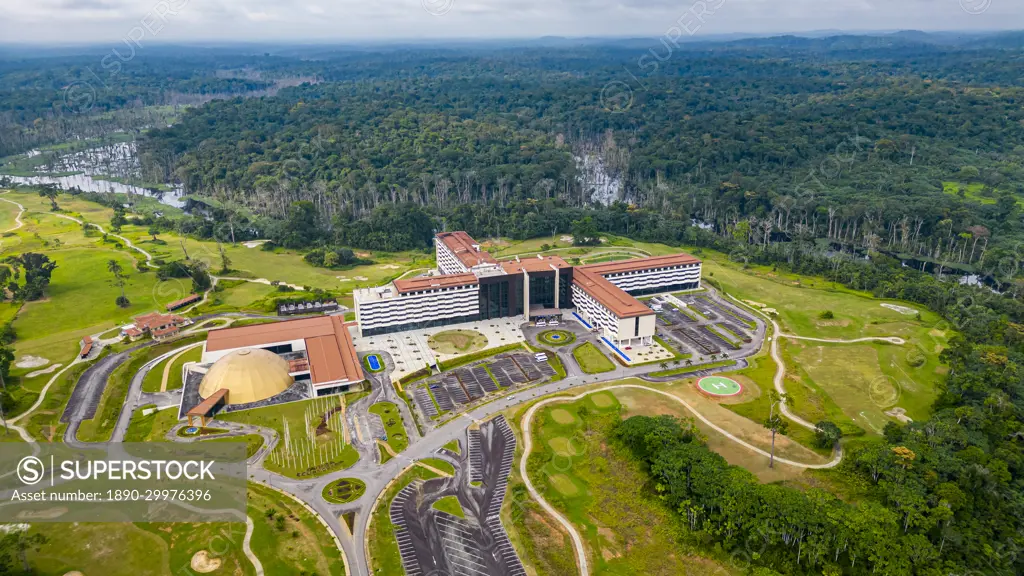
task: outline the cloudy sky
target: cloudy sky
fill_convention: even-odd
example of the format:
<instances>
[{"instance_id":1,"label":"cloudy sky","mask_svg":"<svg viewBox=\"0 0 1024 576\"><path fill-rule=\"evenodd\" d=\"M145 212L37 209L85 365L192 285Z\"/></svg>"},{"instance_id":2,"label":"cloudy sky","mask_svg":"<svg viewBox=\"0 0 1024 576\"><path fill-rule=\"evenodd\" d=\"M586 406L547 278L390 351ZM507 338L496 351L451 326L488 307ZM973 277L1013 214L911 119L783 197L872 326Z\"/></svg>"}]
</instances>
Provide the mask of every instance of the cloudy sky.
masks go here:
<instances>
[{"instance_id":1,"label":"cloudy sky","mask_svg":"<svg viewBox=\"0 0 1024 576\"><path fill-rule=\"evenodd\" d=\"M144 41L346 41L371 39L446 38L525 38L551 35L574 36L659 36L677 23L696 36L741 32L770 33L831 29L858 30L969 30L1024 29L1024 0L481 0L0 0L0 42L50 42L70 43L118 41L132 34Z\"/></svg>"}]
</instances>

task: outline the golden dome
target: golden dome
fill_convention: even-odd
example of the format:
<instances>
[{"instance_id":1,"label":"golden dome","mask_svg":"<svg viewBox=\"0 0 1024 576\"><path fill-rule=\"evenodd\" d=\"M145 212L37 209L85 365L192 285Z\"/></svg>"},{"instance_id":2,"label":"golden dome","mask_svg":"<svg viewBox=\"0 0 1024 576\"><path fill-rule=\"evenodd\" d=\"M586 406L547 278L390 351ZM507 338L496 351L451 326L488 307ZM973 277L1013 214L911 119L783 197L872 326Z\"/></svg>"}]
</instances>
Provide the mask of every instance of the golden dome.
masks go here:
<instances>
[{"instance_id":1,"label":"golden dome","mask_svg":"<svg viewBox=\"0 0 1024 576\"><path fill-rule=\"evenodd\" d=\"M240 349L232 352L222 357L212 365L200 384L199 393L204 399L209 397L222 388L228 390L228 404L243 404L266 399L285 391L293 383L293 379L289 374L289 366L288 362L272 352L261 349Z\"/></svg>"}]
</instances>

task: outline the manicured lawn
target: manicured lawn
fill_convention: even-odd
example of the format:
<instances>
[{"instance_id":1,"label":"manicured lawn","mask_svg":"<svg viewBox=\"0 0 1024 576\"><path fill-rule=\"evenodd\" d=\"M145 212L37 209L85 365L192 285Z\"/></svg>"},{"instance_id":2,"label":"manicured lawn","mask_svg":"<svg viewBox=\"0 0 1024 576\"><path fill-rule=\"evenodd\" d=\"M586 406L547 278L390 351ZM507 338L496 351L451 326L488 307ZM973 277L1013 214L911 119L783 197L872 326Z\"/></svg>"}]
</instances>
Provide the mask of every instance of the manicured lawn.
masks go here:
<instances>
[{"instance_id":1,"label":"manicured lawn","mask_svg":"<svg viewBox=\"0 0 1024 576\"><path fill-rule=\"evenodd\" d=\"M431 336L428 340L428 344L431 349L442 354L460 354L473 352L481 350L487 346L488 342L487 337L482 333L472 330L447 330Z\"/></svg>"},{"instance_id":2,"label":"manicured lawn","mask_svg":"<svg viewBox=\"0 0 1024 576\"><path fill-rule=\"evenodd\" d=\"M463 519L465 518L465 512L457 497L453 495L448 496L444 496L433 503L432 507L435 509Z\"/></svg>"},{"instance_id":3,"label":"manicured lawn","mask_svg":"<svg viewBox=\"0 0 1024 576\"><path fill-rule=\"evenodd\" d=\"M461 454L461 450L460 445L458 440L451 440L442 447L456 454Z\"/></svg>"},{"instance_id":4,"label":"manicured lawn","mask_svg":"<svg viewBox=\"0 0 1024 576\"><path fill-rule=\"evenodd\" d=\"M368 561L370 574L391 575L404 574L400 553L395 536L395 528L390 519L390 509L391 503L400 490L416 480L426 480L438 477L435 473L418 466L412 466L409 470L397 478L378 500L376 508L373 513L368 532Z\"/></svg>"},{"instance_id":5,"label":"manicured lawn","mask_svg":"<svg viewBox=\"0 0 1024 576\"><path fill-rule=\"evenodd\" d=\"M329 502L339 504L343 504L357 500L364 494L366 488L365 483L361 480L353 478L343 478L334 481L325 486L322 492L323 498Z\"/></svg>"},{"instance_id":6,"label":"manicured lawn","mask_svg":"<svg viewBox=\"0 0 1024 576\"><path fill-rule=\"evenodd\" d=\"M387 436L386 442L396 454L406 449L409 442L408 435L401 416L396 405L390 402L379 402L369 407L369 413L378 415L381 419Z\"/></svg>"},{"instance_id":7,"label":"manicured lawn","mask_svg":"<svg viewBox=\"0 0 1024 576\"><path fill-rule=\"evenodd\" d=\"M244 442L246 445L246 459L250 458L257 453L264 443L263 437L258 434L245 434L247 435L218 438L214 438L201 441L204 442Z\"/></svg>"},{"instance_id":8,"label":"manicured lawn","mask_svg":"<svg viewBox=\"0 0 1024 576\"><path fill-rule=\"evenodd\" d=\"M172 363L168 375L167 390L173 390L182 388L183 384L182 376L181 376L184 365L189 362L200 362L202 355L202 346L198 346L185 352L176 358Z\"/></svg>"},{"instance_id":9,"label":"manicured lawn","mask_svg":"<svg viewBox=\"0 0 1024 576\"><path fill-rule=\"evenodd\" d=\"M156 405L146 405L138 408L133 415L125 436L125 442L160 442L165 441L165 434L179 422L177 418L178 411L177 407L168 408L143 416L143 411L148 408L154 408Z\"/></svg>"},{"instance_id":10,"label":"manicured lawn","mask_svg":"<svg viewBox=\"0 0 1024 576\"><path fill-rule=\"evenodd\" d=\"M310 574L332 575L345 573L344 560L341 553L327 529L298 502L272 489L259 485L250 484L248 494L248 514L255 524L250 546L260 560L267 575L284 574Z\"/></svg>"},{"instance_id":11,"label":"manicured lawn","mask_svg":"<svg viewBox=\"0 0 1024 576\"><path fill-rule=\"evenodd\" d=\"M583 372L590 374L607 372L615 369L615 365L591 342L587 342L573 349L573 355Z\"/></svg>"},{"instance_id":12,"label":"manicured lawn","mask_svg":"<svg viewBox=\"0 0 1024 576\"><path fill-rule=\"evenodd\" d=\"M447 461L437 458L427 458L418 461L431 467L446 473L450 476L455 476L455 469L453 465Z\"/></svg>"},{"instance_id":13,"label":"manicured lawn","mask_svg":"<svg viewBox=\"0 0 1024 576\"><path fill-rule=\"evenodd\" d=\"M295 478L308 478L351 467L359 458L358 451L344 440L344 423L339 409L343 400L342 396L329 396L320 398L218 415L218 419L267 427L277 431L281 440L264 461L266 469ZM345 403L361 395L361 391L344 395ZM305 428L309 421L310 429ZM330 412L329 418L323 419Z\"/></svg>"}]
</instances>

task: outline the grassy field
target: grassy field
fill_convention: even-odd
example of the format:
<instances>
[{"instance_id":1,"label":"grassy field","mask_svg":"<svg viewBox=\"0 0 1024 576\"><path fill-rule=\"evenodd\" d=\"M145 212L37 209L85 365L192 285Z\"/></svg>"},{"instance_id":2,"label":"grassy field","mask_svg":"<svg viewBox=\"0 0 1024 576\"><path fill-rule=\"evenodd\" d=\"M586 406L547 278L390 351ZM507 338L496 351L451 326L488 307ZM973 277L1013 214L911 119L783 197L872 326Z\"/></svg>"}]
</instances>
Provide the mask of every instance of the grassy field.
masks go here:
<instances>
[{"instance_id":1,"label":"grassy field","mask_svg":"<svg viewBox=\"0 0 1024 576\"><path fill-rule=\"evenodd\" d=\"M457 497L453 495L445 496L435 501L432 507L435 509L463 519L465 518L465 512Z\"/></svg>"},{"instance_id":2,"label":"grassy field","mask_svg":"<svg viewBox=\"0 0 1024 576\"><path fill-rule=\"evenodd\" d=\"M413 466L395 479L377 502L377 506L373 513L368 533L368 561L371 574L394 575L405 573L401 561L401 557L395 537L395 528L390 519L390 507L392 501L400 490L409 484L417 480L426 480L438 477L435 473L418 466Z\"/></svg>"},{"instance_id":3,"label":"grassy field","mask_svg":"<svg viewBox=\"0 0 1024 576\"><path fill-rule=\"evenodd\" d=\"M487 337L482 333L472 330L448 330L435 334L428 339L428 344L431 349L442 354L460 354L473 352L484 349L488 343Z\"/></svg>"},{"instance_id":4,"label":"grassy field","mask_svg":"<svg viewBox=\"0 0 1024 576\"><path fill-rule=\"evenodd\" d=\"M143 380L142 391L147 392L160 392L163 379L164 369L170 364L167 382L167 390L173 390L181 388L183 384L181 373L184 364L188 362L197 362L201 360L202 352L202 346L197 346L183 352L177 356L173 356L162 361L151 369Z\"/></svg>"},{"instance_id":5,"label":"grassy field","mask_svg":"<svg viewBox=\"0 0 1024 576\"><path fill-rule=\"evenodd\" d=\"M72 524L37 523L31 526L30 533L42 533L48 540L39 550L28 549L26 559L37 574L59 576L75 570L87 575L96 574L123 576L170 576L178 574L191 574L190 561L197 552L205 550L222 565L213 574L255 576L255 570L242 551L245 524L208 523L202 524L125 523L109 524L76 523ZM264 566L266 574L344 574L344 561L332 538L320 522L295 501L263 486L250 484L248 492L248 514L254 523L251 547Z\"/></svg>"},{"instance_id":6,"label":"grassy field","mask_svg":"<svg viewBox=\"0 0 1024 576\"><path fill-rule=\"evenodd\" d=\"M615 369L615 365L591 342L587 342L575 348L572 353L575 359L583 372L590 374L608 372Z\"/></svg>"},{"instance_id":7,"label":"grassy field","mask_svg":"<svg viewBox=\"0 0 1024 576\"><path fill-rule=\"evenodd\" d=\"M384 427L387 438L387 442L394 453L399 453L407 448L409 443L408 434L405 427L400 413L396 405L390 402L378 402L370 407L368 411L379 416Z\"/></svg>"},{"instance_id":8,"label":"grassy field","mask_svg":"<svg viewBox=\"0 0 1024 576\"><path fill-rule=\"evenodd\" d=\"M358 451L344 440L344 424L340 409L343 401L348 402L363 395L360 391L340 397L332 396L218 415L218 419L267 427L277 432L281 440L264 461L267 469L294 478L312 477L351 467L359 459Z\"/></svg>"},{"instance_id":9,"label":"grassy field","mask_svg":"<svg viewBox=\"0 0 1024 576\"><path fill-rule=\"evenodd\" d=\"M730 574L736 572L728 566L697 555L696 546L683 542L685 529L679 516L665 507L655 495L646 475L625 451L607 441L610 427L619 420L621 405L615 396L607 392L601 392L572 403L558 404L541 410L537 415L533 428L536 450L529 458L528 469L531 480L544 497L574 524L585 540L593 574ZM541 540L530 544L535 564L546 566L565 565L563 548L550 528L524 534L525 525L517 530L517 539ZM561 418L562 424L552 416L553 410L563 410L572 416L571 421ZM549 518L536 518L534 522L554 523Z\"/></svg>"},{"instance_id":10,"label":"grassy field","mask_svg":"<svg viewBox=\"0 0 1024 576\"><path fill-rule=\"evenodd\" d=\"M451 440L442 447L456 454L461 454L461 450L460 445L458 440Z\"/></svg>"},{"instance_id":11,"label":"grassy field","mask_svg":"<svg viewBox=\"0 0 1024 576\"><path fill-rule=\"evenodd\" d=\"M787 368L786 387L794 398L793 411L812 422L827 418L840 425L847 434L868 433L877 434L891 418L883 413L895 407L901 408L913 419L927 418L936 395L936 387L947 372L938 357L952 334L938 316L918 305L874 299L869 295L849 290L819 278L775 273L769 269L756 267L746 270L709 261L706 265L707 274L733 296L765 304L779 311L778 321L783 332L818 338L853 339L871 336L899 336L907 342L901 346L875 342L848 344L835 344L783 339L781 348ZM756 381L763 386L770 385L774 370ZM881 305L884 303L911 309L907 314ZM831 311L833 318L821 319L823 311ZM737 410L753 417L754 413L735 406Z\"/></svg>"},{"instance_id":12,"label":"grassy field","mask_svg":"<svg viewBox=\"0 0 1024 576\"><path fill-rule=\"evenodd\" d=\"M134 413L130 421L124 442L149 442L166 441L165 436L179 421L177 417L178 412L177 407L173 407L151 413L143 416L144 409L156 408L154 404L139 407Z\"/></svg>"},{"instance_id":13,"label":"grassy field","mask_svg":"<svg viewBox=\"0 0 1024 576\"><path fill-rule=\"evenodd\" d=\"M446 473L450 476L455 476L455 469L453 465L447 461L437 458L426 458L418 461Z\"/></svg>"},{"instance_id":14,"label":"grassy field","mask_svg":"<svg viewBox=\"0 0 1024 576\"><path fill-rule=\"evenodd\" d=\"M255 523L250 547L260 560L266 574L345 574L344 561L341 553L327 529L298 502L267 487L250 484L248 495L248 513Z\"/></svg>"},{"instance_id":15,"label":"grassy field","mask_svg":"<svg viewBox=\"0 0 1024 576\"><path fill-rule=\"evenodd\" d=\"M256 454L263 445L264 441L263 437L258 434L244 434L246 435L206 439L200 441L213 443L228 442L244 442L246 445L246 458L250 458Z\"/></svg>"}]
</instances>

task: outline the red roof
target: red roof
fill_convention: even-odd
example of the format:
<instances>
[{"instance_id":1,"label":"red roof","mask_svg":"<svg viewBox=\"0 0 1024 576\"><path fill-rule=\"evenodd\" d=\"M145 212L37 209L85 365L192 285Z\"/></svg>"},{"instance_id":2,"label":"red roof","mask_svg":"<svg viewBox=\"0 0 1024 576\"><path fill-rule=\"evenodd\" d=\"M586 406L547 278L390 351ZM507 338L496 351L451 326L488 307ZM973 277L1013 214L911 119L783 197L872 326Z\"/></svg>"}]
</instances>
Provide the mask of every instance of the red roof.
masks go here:
<instances>
[{"instance_id":1,"label":"red roof","mask_svg":"<svg viewBox=\"0 0 1024 576\"><path fill-rule=\"evenodd\" d=\"M199 300L200 296L196 294L193 294L187 297L170 303L166 305L166 310L171 311L177 309Z\"/></svg>"},{"instance_id":2,"label":"red roof","mask_svg":"<svg viewBox=\"0 0 1024 576\"><path fill-rule=\"evenodd\" d=\"M642 316L655 314L652 310L638 300L599 275L581 268L576 268L573 277L573 283L579 286L587 293L618 317L621 318Z\"/></svg>"},{"instance_id":3,"label":"red roof","mask_svg":"<svg viewBox=\"0 0 1024 576\"><path fill-rule=\"evenodd\" d=\"M342 316L335 315L291 320L233 328L216 329L209 331L205 350L209 352L261 346L297 340L304 340L313 385L344 380L356 382L365 379L349 333Z\"/></svg>"},{"instance_id":4,"label":"red roof","mask_svg":"<svg viewBox=\"0 0 1024 576\"><path fill-rule=\"evenodd\" d=\"M175 314L165 314L154 312L139 316L134 318L134 323L136 327L143 331L150 331L157 328L170 325L176 326L185 322L184 318Z\"/></svg>"},{"instance_id":5,"label":"red roof","mask_svg":"<svg viewBox=\"0 0 1024 576\"><path fill-rule=\"evenodd\" d=\"M467 269L480 264L491 263L497 262L489 253L480 249L480 245L473 238L463 231L457 231L453 232L443 232L436 235L437 240L445 244L463 264Z\"/></svg>"}]
</instances>

